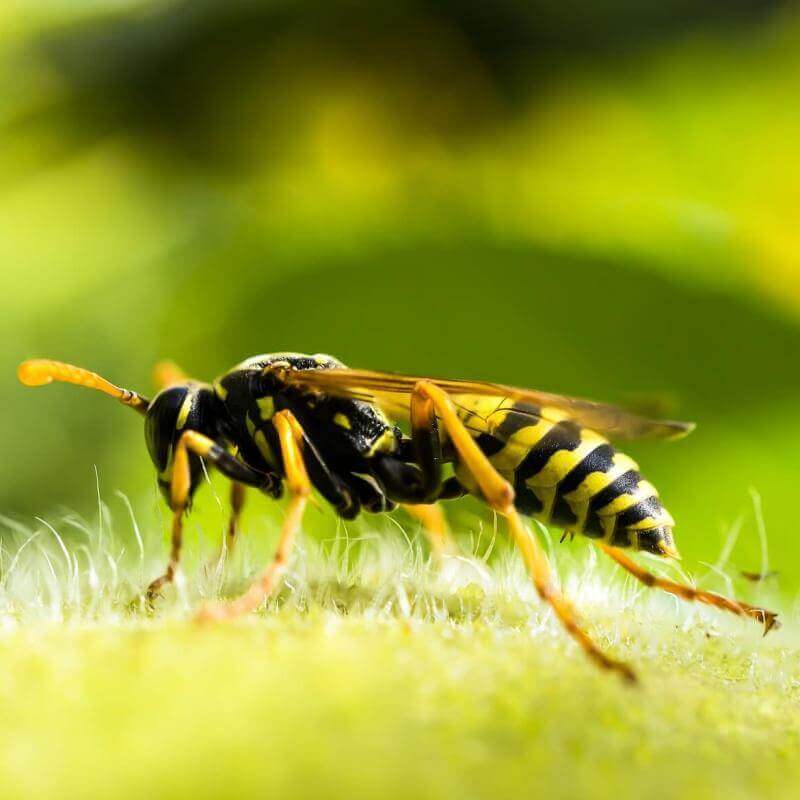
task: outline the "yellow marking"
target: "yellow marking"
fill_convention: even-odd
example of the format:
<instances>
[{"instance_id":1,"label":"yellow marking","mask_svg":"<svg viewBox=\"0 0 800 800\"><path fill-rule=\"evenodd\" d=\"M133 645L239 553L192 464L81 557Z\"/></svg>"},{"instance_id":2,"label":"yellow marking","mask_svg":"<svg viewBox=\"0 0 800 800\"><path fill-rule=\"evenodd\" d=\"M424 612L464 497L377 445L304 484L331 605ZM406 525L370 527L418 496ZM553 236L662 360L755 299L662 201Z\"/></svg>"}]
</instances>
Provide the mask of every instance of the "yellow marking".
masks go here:
<instances>
[{"instance_id":1,"label":"yellow marking","mask_svg":"<svg viewBox=\"0 0 800 800\"><path fill-rule=\"evenodd\" d=\"M638 465L629 457L621 453L615 453L612 459L612 468L606 472L591 472L577 488L564 496L569 503L584 503L588 501L622 475L631 470L638 470Z\"/></svg>"},{"instance_id":2,"label":"yellow marking","mask_svg":"<svg viewBox=\"0 0 800 800\"><path fill-rule=\"evenodd\" d=\"M186 423L193 404L194 397L190 391L186 396L180 409L176 424L176 430L182 430Z\"/></svg>"},{"instance_id":3,"label":"yellow marking","mask_svg":"<svg viewBox=\"0 0 800 800\"><path fill-rule=\"evenodd\" d=\"M262 456L268 464L273 465L276 463L270 446L262 430L258 429L248 414L246 417L246 427L249 434L255 443Z\"/></svg>"},{"instance_id":4,"label":"yellow marking","mask_svg":"<svg viewBox=\"0 0 800 800\"><path fill-rule=\"evenodd\" d=\"M598 516L603 517L611 516L614 517L631 507L641 499L635 495L624 493L619 495L607 505L597 511Z\"/></svg>"},{"instance_id":5,"label":"yellow marking","mask_svg":"<svg viewBox=\"0 0 800 800\"><path fill-rule=\"evenodd\" d=\"M543 468L535 475L530 477L526 482L531 488L555 486L594 449L605 441L602 437L590 431L582 431L580 445L573 451L564 449L556 451L549 459Z\"/></svg>"},{"instance_id":6,"label":"yellow marking","mask_svg":"<svg viewBox=\"0 0 800 800\"><path fill-rule=\"evenodd\" d=\"M260 411L261 420L268 421L275 415L275 409L274 398L269 395L258 399L256 401Z\"/></svg>"},{"instance_id":7,"label":"yellow marking","mask_svg":"<svg viewBox=\"0 0 800 800\"><path fill-rule=\"evenodd\" d=\"M352 427L349 419L344 413L338 412L333 416L333 422L337 425L347 430L351 430Z\"/></svg>"},{"instance_id":8,"label":"yellow marking","mask_svg":"<svg viewBox=\"0 0 800 800\"><path fill-rule=\"evenodd\" d=\"M633 493L625 493L619 496L597 511L598 516L602 516L617 515L631 507L637 503L652 496L659 496L654 486L646 480L641 480L637 486Z\"/></svg>"},{"instance_id":9,"label":"yellow marking","mask_svg":"<svg viewBox=\"0 0 800 800\"><path fill-rule=\"evenodd\" d=\"M555 407L541 406L541 415L551 422L557 422L570 419L570 414L563 410Z\"/></svg>"},{"instance_id":10,"label":"yellow marking","mask_svg":"<svg viewBox=\"0 0 800 800\"><path fill-rule=\"evenodd\" d=\"M323 353L313 354L312 357L317 364L321 366L329 366L333 365L342 367L344 365L336 358L328 354Z\"/></svg>"},{"instance_id":11,"label":"yellow marking","mask_svg":"<svg viewBox=\"0 0 800 800\"><path fill-rule=\"evenodd\" d=\"M491 463L501 472L513 472L533 448L553 427L553 423L545 420L536 421L536 417L531 417L531 424L520 429L506 441L505 446L490 458ZM509 413L507 409L503 409L492 414L488 420L487 432L491 434L497 431ZM472 427L471 421L468 426Z\"/></svg>"},{"instance_id":12,"label":"yellow marking","mask_svg":"<svg viewBox=\"0 0 800 800\"><path fill-rule=\"evenodd\" d=\"M513 399L467 395L454 396L459 417L474 436L487 433L505 441L505 446L489 458L493 466L503 474L513 473L525 457L553 427L555 423L569 417L563 410L547 407L540 410L546 417L530 414L530 424L522 426L510 437L500 437L497 432L510 415L519 416L519 422L525 422L524 411L516 408ZM570 468L568 451L560 451L559 457L553 464L553 469L543 477L542 485L551 485L563 477ZM606 441L595 432L584 429L581 434L585 446L579 452L587 453L597 445Z\"/></svg>"},{"instance_id":13,"label":"yellow marking","mask_svg":"<svg viewBox=\"0 0 800 800\"><path fill-rule=\"evenodd\" d=\"M397 448L397 440L392 430L387 428L371 445L366 455L371 456L378 452L387 453L393 453Z\"/></svg>"},{"instance_id":14,"label":"yellow marking","mask_svg":"<svg viewBox=\"0 0 800 800\"><path fill-rule=\"evenodd\" d=\"M228 394L228 390L224 387L219 378L213 382L213 387L216 394L221 400L225 401Z\"/></svg>"},{"instance_id":15,"label":"yellow marking","mask_svg":"<svg viewBox=\"0 0 800 800\"><path fill-rule=\"evenodd\" d=\"M502 408L508 409L506 398L479 396L481 395L453 395L452 400L456 408L456 413L459 419L467 425L471 432L488 432L490 428L490 417Z\"/></svg>"},{"instance_id":16,"label":"yellow marking","mask_svg":"<svg viewBox=\"0 0 800 800\"><path fill-rule=\"evenodd\" d=\"M663 507L657 518L652 517L648 517L633 525L627 526L629 530L635 531L646 530L656 527L666 526L673 527L675 523L673 518Z\"/></svg>"},{"instance_id":17,"label":"yellow marking","mask_svg":"<svg viewBox=\"0 0 800 800\"><path fill-rule=\"evenodd\" d=\"M275 462L273 453L263 431L259 429L255 431L253 438L262 456L268 464L274 464Z\"/></svg>"},{"instance_id":18,"label":"yellow marking","mask_svg":"<svg viewBox=\"0 0 800 800\"><path fill-rule=\"evenodd\" d=\"M638 470L638 465L628 456L622 453L616 452L612 458L612 467L606 472L593 472L586 476L583 482L571 492L563 496L578 519L577 525L583 532L589 511L591 499L622 475L631 470Z\"/></svg>"}]
</instances>

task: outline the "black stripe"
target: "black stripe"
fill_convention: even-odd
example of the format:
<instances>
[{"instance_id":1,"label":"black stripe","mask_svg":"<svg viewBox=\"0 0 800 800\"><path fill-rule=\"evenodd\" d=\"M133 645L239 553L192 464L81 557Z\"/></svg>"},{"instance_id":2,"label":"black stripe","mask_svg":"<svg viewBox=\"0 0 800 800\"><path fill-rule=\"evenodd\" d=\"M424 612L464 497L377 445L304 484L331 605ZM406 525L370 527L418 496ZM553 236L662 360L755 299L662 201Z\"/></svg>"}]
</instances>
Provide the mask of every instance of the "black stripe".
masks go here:
<instances>
[{"instance_id":1,"label":"black stripe","mask_svg":"<svg viewBox=\"0 0 800 800\"><path fill-rule=\"evenodd\" d=\"M589 474L596 472L605 473L609 471L613 465L614 448L608 444L601 444L590 452L582 461L569 472L559 484L558 491L560 497L573 491L586 479Z\"/></svg>"},{"instance_id":2,"label":"black stripe","mask_svg":"<svg viewBox=\"0 0 800 800\"><path fill-rule=\"evenodd\" d=\"M538 407L526 404L515 404L508 412L505 416L501 424L496 428L495 435L503 441L508 441L517 433L524 428L534 426L540 422L540 410Z\"/></svg>"},{"instance_id":3,"label":"black stripe","mask_svg":"<svg viewBox=\"0 0 800 800\"><path fill-rule=\"evenodd\" d=\"M538 474L546 465L551 457L560 450L574 451L581 444L580 427L574 423L566 420L555 424L550 430L530 451L517 468L515 475L515 484L522 484L528 479Z\"/></svg>"},{"instance_id":4,"label":"black stripe","mask_svg":"<svg viewBox=\"0 0 800 800\"><path fill-rule=\"evenodd\" d=\"M587 516L584 525L582 533L589 538L595 539L604 537L606 532L602 524L601 518L594 512L590 512Z\"/></svg>"},{"instance_id":5,"label":"black stripe","mask_svg":"<svg viewBox=\"0 0 800 800\"><path fill-rule=\"evenodd\" d=\"M599 492L591 499L589 506L591 511L596 511L604 507L621 495L633 493L641 480L641 474L636 470L629 470L620 476Z\"/></svg>"},{"instance_id":6,"label":"black stripe","mask_svg":"<svg viewBox=\"0 0 800 800\"><path fill-rule=\"evenodd\" d=\"M573 526L577 523L577 518L570 505L562 497L557 497L554 504L550 519L552 524L565 528Z\"/></svg>"},{"instance_id":7,"label":"black stripe","mask_svg":"<svg viewBox=\"0 0 800 800\"><path fill-rule=\"evenodd\" d=\"M475 439L476 443L482 452L488 457L495 455L501 451L505 447L505 442L487 433L482 433Z\"/></svg>"},{"instance_id":8,"label":"black stripe","mask_svg":"<svg viewBox=\"0 0 800 800\"><path fill-rule=\"evenodd\" d=\"M611 543L612 546L623 548L627 548L631 546L631 532L624 528L617 526L612 536Z\"/></svg>"},{"instance_id":9,"label":"black stripe","mask_svg":"<svg viewBox=\"0 0 800 800\"><path fill-rule=\"evenodd\" d=\"M532 516L543 511L543 504L530 487L524 485L515 487L515 497L514 504L516 509L522 514L528 516Z\"/></svg>"},{"instance_id":10,"label":"black stripe","mask_svg":"<svg viewBox=\"0 0 800 800\"><path fill-rule=\"evenodd\" d=\"M637 523L649 517L657 518L663 507L658 497L651 496L636 503L621 513L617 517L617 527L628 527Z\"/></svg>"}]
</instances>

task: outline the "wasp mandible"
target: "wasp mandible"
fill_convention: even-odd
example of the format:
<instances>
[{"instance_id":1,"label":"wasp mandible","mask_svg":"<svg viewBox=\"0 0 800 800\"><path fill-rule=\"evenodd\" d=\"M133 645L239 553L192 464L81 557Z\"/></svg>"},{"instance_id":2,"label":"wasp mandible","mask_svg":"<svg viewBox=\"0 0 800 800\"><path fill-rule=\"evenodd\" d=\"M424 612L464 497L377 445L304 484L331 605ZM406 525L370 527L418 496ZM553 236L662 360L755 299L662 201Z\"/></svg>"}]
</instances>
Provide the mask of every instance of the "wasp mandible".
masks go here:
<instances>
[{"instance_id":1,"label":"wasp mandible","mask_svg":"<svg viewBox=\"0 0 800 800\"><path fill-rule=\"evenodd\" d=\"M616 407L569 397L486 382L440 379L349 369L332 356L279 353L248 358L210 384L191 380L167 361L155 371L161 389L151 401L82 368L51 360L27 360L17 369L20 382L32 387L62 381L98 390L143 414L147 447L158 474L158 483L172 511L171 555L165 573L150 584L149 597L174 579L181 554L183 517L203 475L204 462L213 465L233 482L229 546L233 547L246 486L279 498L285 488L291 496L273 560L243 596L235 600L206 605L200 612L201 619L226 619L254 610L275 588L286 566L313 487L343 518L352 519L361 512L389 512L401 504L421 521L436 551L448 547L446 526L437 501L473 494L506 519L509 532L541 597L593 661L634 681L632 667L604 653L581 627L571 606L555 586L545 551L523 522L523 515L594 540L596 545L645 585L762 621L766 631L776 625L776 613L653 575L628 556L624 549L642 550L667 558L679 557L673 539L673 521L652 485L641 476L637 463L610 445L612 439L679 438L693 429L688 423L649 420ZM406 421L410 436L396 425Z\"/></svg>"}]
</instances>

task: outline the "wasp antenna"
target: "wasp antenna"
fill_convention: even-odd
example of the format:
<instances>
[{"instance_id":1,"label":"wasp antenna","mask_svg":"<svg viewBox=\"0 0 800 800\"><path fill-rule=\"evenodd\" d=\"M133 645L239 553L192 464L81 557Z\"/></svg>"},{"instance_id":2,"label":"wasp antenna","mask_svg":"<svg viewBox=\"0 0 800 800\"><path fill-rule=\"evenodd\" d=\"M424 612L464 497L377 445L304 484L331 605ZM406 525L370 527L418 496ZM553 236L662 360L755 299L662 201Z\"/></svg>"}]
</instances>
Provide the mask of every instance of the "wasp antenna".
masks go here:
<instances>
[{"instance_id":1,"label":"wasp antenna","mask_svg":"<svg viewBox=\"0 0 800 800\"><path fill-rule=\"evenodd\" d=\"M46 385L55 381L69 383L97 390L144 414L149 406L149 400L135 392L116 386L97 374L74 365L47 359L35 359L22 362L19 366L17 372L18 379L25 385L33 387Z\"/></svg>"}]
</instances>

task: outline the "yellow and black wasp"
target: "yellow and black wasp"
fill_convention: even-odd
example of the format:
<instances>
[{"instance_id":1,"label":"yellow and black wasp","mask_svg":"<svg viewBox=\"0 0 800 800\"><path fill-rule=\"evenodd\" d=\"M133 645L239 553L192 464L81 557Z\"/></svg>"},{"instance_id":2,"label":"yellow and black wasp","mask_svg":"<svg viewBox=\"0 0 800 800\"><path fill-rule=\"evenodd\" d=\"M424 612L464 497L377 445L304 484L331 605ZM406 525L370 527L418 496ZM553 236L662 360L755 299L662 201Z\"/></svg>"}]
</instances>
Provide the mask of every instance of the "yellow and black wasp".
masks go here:
<instances>
[{"instance_id":1,"label":"yellow and black wasp","mask_svg":"<svg viewBox=\"0 0 800 800\"><path fill-rule=\"evenodd\" d=\"M246 485L279 498L285 485L291 497L274 558L251 588L235 601L207 605L200 613L203 618L229 618L255 609L275 587L287 562L313 486L343 518L354 518L360 511L387 512L401 504L421 521L436 550L446 547L446 526L437 501L473 494L506 519L511 537L520 552L538 592L594 662L633 680L632 668L600 651L579 624L571 607L553 583L546 554L522 521L523 515L593 539L600 548L646 585L756 619L768 630L777 623L774 612L652 575L627 555L625 549L642 550L664 557L677 557L671 519L654 487L642 477L635 462L609 444L612 439L683 437L693 427L685 423L649 420L610 405L485 382L437 379L349 369L331 356L282 353L250 357L210 384L194 381L166 362L156 372L161 389L152 400L116 386L88 370L46 359L22 362L17 375L28 387L61 381L99 390L144 414L146 444L158 474L158 482L173 513L171 553L167 571L148 587L151 596L174 578L180 558L183 516L209 462L233 481L229 547L233 546ZM396 422L407 422L411 435L404 434ZM446 464L452 465L452 475L445 477Z\"/></svg>"}]
</instances>

